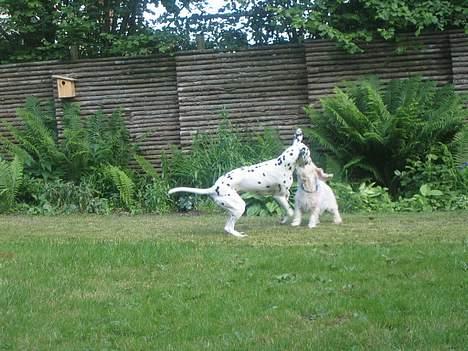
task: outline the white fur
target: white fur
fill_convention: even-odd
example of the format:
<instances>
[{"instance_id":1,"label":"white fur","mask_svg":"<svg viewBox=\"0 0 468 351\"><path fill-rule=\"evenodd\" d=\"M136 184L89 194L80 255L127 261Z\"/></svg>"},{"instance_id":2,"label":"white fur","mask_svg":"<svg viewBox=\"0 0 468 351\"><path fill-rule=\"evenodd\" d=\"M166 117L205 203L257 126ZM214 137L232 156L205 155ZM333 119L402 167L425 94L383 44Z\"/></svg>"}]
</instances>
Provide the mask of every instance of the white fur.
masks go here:
<instances>
[{"instance_id":1,"label":"white fur","mask_svg":"<svg viewBox=\"0 0 468 351\"><path fill-rule=\"evenodd\" d=\"M294 214L288 202L289 194L289 190L293 182L293 173L297 164L301 164L310 161L310 152L307 146L302 143L303 135L301 130L297 128L294 139L293 144L289 147L277 158L264 162L250 166L243 167L235 169L220 177L212 187L205 189L182 187L174 188L169 191L169 194L180 192L188 192L197 194L208 195L214 200L216 204L228 211L230 215L226 223L224 228L226 232L235 236L240 237L246 236L243 233L236 231L234 227L237 220L241 217L245 210L245 203L239 194L243 192L252 192L269 195L272 195L279 204L285 211L286 215L282 222L284 223Z\"/></svg>"},{"instance_id":2,"label":"white fur","mask_svg":"<svg viewBox=\"0 0 468 351\"><path fill-rule=\"evenodd\" d=\"M319 217L325 210L333 214L335 224L341 224L342 221L335 196L329 185L324 181L332 177L332 175L324 173L322 169L317 167L312 163L297 168L298 182L298 188L295 197L295 204L294 217L291 225L296 226L300 225L303 213L309 213L310 217L308 227L312 228L316 227L319 222Z\"/></svg>"}]
</instances>

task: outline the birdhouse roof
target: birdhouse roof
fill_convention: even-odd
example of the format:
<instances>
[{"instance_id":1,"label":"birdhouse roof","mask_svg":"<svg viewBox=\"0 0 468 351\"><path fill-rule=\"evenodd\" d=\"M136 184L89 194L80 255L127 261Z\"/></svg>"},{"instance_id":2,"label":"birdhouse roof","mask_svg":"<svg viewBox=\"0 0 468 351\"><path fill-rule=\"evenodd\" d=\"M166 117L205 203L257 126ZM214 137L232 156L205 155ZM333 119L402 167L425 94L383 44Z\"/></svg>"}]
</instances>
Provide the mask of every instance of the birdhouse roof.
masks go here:
<instances>
[{"instance_id":1,"label":"birdhouse roof","mask_svg":"<svg viewBox=\"0 0 468 351\"><path fill-rule=\"evenodd\" d=\"M53 75L52 78L57 79L65 80L70 81L76 81L76 79L71 77L64 76L58 75Z\"/></svg>"}]
</instances>

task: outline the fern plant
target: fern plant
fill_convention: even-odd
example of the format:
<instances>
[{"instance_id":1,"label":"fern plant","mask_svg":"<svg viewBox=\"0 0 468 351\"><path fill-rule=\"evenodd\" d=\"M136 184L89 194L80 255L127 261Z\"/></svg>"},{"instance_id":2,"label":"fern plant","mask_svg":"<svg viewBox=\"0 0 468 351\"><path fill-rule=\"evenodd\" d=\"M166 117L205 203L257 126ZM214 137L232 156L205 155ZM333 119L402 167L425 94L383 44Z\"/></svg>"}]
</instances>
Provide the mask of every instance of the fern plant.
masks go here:
<instances>
[{"instance_id":1,"label":"fern plant","mask_svg":"<svg viewBox=\"0 0 468 351\"><path fill-rule=\"evenodd\" d=\"M468 124L466 124L462 130L454 136L454 141L456 149L454 156L455 161L460 165L463 165L464 167L468 166Z\"/></svg>"},{"instance_id":2,"label":"fern plant","mask_svg":"<svg viewBox=\"0 0 468 351\"><path fill-rule=\"evenodd\" d=\"M462 130L464 123L463 105L461 99L450 86L437 87L435 83L416 78L393 80L385 87L376 79L369 79L348 85L343 89L336 87L333 95L321 100L322 110L316 110L309 107L305 109L313 127L306 130L308 137L324 149L332 163L338 164L347 180L375 180L379 184L390 189L394 195L398 187L395 171L404 168L407 160L422 157L430 151L431 147L439 143L447 144L451 151L456 151L456 135Z\"/></svg>"},{"instance_id":3,"label":"fern plant","mask_svg":"<svg viewBox=\"0 0 468 351\"><path fill-rule=\"evenodd\" d=\"M117 190L118 190L121 202L127 209L131 209L134 201L135 189L135 184L133 181L123 170L116 166L108 165L103 168L103 174L110 180Z\"/></svg>"},{"instance_id":4,"label":"fern plant","mask_svg":"<svg viewBox=\"0 0 468 351\"><path fill-rule=\"evenodd\" d=\"M63 137L60 141L62 150L65 156L64 167L64 172L66 176L66 179L71 180L77 183L81 177L88 169L91 156L89 142L87 136L86 130L81 117L79 105L75 103L64 105L63 124Z\"/></svg>"},{"instance_id":5,"label":"fern plant","mask_svg":"<svg viewBox=\"0 0 468 351\"><path fill-rule=\"evenodd\" d=\"M89 148L92 165L99 165L105 163L121 166L127 166L131 156L134 152L133 148L130 141L130 136L124 121L123 115L121 110L116 110L110 116L106 116L101 110L88 118L86 125L87 134L86 136L89 144Z\"/></svg>"},{"instance_id":6,"label":"fern plant","mask_svg":"<svg viewBox=\"0 0 468 351\"><path fill-rule=\"evenodd\" d=\"M0 159L0 210L6 210L10 208L14 205L17 194L22 183L23 177L23 165L19 158L20 157L16 157L10 162Z\"/></svg>"},{"instance_id":7,"label":"fern plant","mask_svg":"<svg viewBox=\"0 0 468 351\"><path fill-rule=\"evenodd\" d=\"M61 179L78 183L82 176L88 174L106 164L110 164L122 167L127 167L130 156L134 151L130 139L121 111L116 111L110 116L106 116L102 112L98 112L85 120L81 115L79 105L74 103L64 105L63 123L60 138L58 134L55 116L48 104L44 104L36 98L32 97L27 99L25 106L17 110L17 115L21 123L21 127L16 127L0 120L11 137L0 136L1 152L7 154L11 157L17 155L23 163L27 174L46 180L53 179Z\"/></svg>"},{"instance_id":8,"label":"fern plant","mask_svg":"<svg viewBox=\"0 0 468 351\"><path fill-rule=\"evenodd\" d=\"M51 110L47 104L42 104L36 97L31 97L26 100L25 107L17 110L17 115L22 125L19 129L3 121L3 125L12 137L10 139L2 136L3 151L12 155L17 155L24 164L25 170L34 176L46 179L59 177L63 175L63 164L65 160L65 156L59 146L56 125L54 124L55 116L51 115Z\"/></svg>"}]
</instances>

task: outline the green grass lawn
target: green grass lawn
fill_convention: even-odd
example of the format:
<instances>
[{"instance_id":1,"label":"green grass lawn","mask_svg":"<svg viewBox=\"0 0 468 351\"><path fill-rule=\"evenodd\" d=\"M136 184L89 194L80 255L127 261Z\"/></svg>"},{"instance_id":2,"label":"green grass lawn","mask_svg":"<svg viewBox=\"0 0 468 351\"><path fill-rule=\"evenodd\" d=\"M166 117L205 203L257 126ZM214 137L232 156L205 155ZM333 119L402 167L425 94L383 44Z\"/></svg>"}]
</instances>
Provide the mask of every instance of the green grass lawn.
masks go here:
<instances>
[{"instance_id":1,"label":"green grass lawn","mask_svg":"<svg viewBox=\"0 0 468 351\"><path fill-rule=\"evenodd\" d=\"M237 228L248 233L250 237L239 239L222 234L224 218L220 216L70 216L50 217L0 216L0 350L356 350L466 350L468 340L468 211L447 213L344 215L344 225L336 226L326 217L316 229L283 227L273 218L242 218Z\"/></svg>"}]
</instances>

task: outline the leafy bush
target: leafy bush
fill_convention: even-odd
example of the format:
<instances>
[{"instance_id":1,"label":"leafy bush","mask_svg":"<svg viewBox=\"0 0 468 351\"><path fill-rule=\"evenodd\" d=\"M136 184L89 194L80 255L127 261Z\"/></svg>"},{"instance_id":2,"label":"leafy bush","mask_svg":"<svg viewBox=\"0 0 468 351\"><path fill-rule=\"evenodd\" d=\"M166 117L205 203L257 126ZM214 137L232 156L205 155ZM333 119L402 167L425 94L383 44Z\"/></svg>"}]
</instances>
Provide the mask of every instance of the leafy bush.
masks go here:
<instances>
[{"instance_id":1,"label":"leafy bush","mask_svg":"<svg viewBox=\"0 0 468 351\"><path fill-rule=\"evenodd\" d=\"M349 184L337 182L331 182L330 185L335 193L339 207L341 212L361 212L384 211L393 211L394 205L390 197L387 189L377 185L374 183L366 184L368 183L361 183L356 190Z\"/></svg>"},{"instance_id":2,"label":"leafy bush","mask_svg":"<svg viewBox=\"0 0 468 351\"><path fill-rule=\"evenodd\" d=\"M403 171L397 170L395 173L400 180L402 197L400 200L402 210L468 209L468 171L466 168L462 169L457 163L446 145L440 144L433 147L430 153L423 158L409 160Z\"/></svg>"},{"instance_id":3,"label":"leafy bush","mask_svg":"<svg viewBox=\"0 0 468 351\"><path fill-rule=\"evenodd\" d=\"M251 193L246 193L242 195L242 197L246 203L246 214L249 216L279 216L284 215L283 211L279 204L270 196L265 196L257 194Z\"/></svg>"},{"instance_id":4,"label":"leafy bush","mask_svg":"<svg viewBox=\"0 0 468 351\"><path fill-rule=\"evenodd\" d=\"M461 99L450 86L437 87L435 82L422 80L418 78L400 80L393 80L385 87L375 79L364 80L360 82L348 84L345 89L335 88L334 95L321 100L322 110L306 108L306 112L310 118L313 128L306 129L306 134L323 148L332 161L336 163L347 179L353 181L372 180L387 188L395 195L398 191L398 179L395 179L395 170L403 169L408 159L414 159L428 154L433 146L442 143L446 144L451 152L456 152L459 144L460 133L463 129L465 115Z\"/></svg>"},{"instance_id":5,"label":"leafy bush","mask_svg":"<svg viewBox=\"0 0 468 351\"><path fill-rule=\"evenodd\" d=\"M84 179L78 184L71 182L65 182L59 179L53 180L45 180L41 178L28 178L25 182L23 190L19 200L22 201L22 210L31 214L41 214L86 213L107 214L111 212L111 207L108 199L104 198L100 192L96 189L92 183Z\"/></svg>"}]
</instances>

